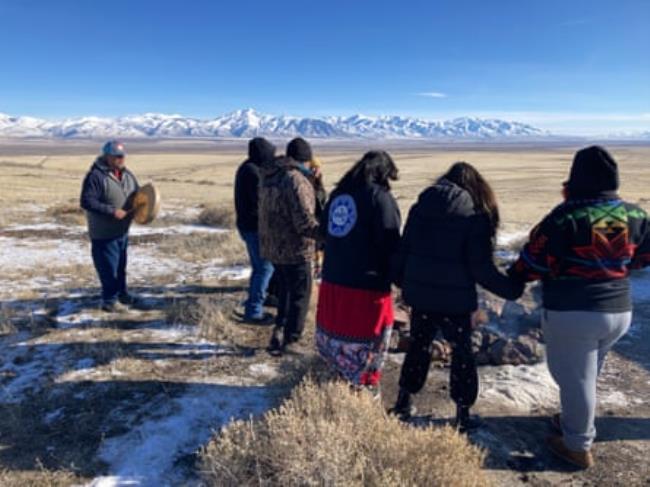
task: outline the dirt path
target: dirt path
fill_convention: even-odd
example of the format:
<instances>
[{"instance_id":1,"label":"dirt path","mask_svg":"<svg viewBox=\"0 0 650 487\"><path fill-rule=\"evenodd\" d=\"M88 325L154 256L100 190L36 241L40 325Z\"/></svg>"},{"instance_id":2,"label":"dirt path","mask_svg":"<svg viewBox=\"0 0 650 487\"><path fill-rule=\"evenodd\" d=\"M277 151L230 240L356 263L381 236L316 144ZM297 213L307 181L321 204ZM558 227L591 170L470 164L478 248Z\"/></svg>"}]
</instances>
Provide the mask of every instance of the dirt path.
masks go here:
<instances>
[{"instance_id":1,"label":"dirt path","mask_svg":"<svg viewBox=\"0 0 650 487\"><path fill-rule=\"evenodd\" d=\"M593 449L596 466L585 472L577 472L553 458L544 445L544 438L551 433L547 417L558 411L557 392L544 363L531 367L484 367L480 368L481 392L475 410L485 421L483 427L469 437L487 450L486 468L491 471L498 485L568 485L572 486L621 485L650 485L650 356L650 303L642 285L648 283L650 273L645 273L635 282L637 302L632 329L609 356L599 381L599 402L596 425L598 436ZM433 367L424 390L414 398L419 415L413 420L417 424L444 424L453 418L453 406L448 397L448 369ZM383 384L383 399L386 407L391 407L396 396L396 388L402 356L396 355L391 357Z\"/></svg>"}]
</instances>

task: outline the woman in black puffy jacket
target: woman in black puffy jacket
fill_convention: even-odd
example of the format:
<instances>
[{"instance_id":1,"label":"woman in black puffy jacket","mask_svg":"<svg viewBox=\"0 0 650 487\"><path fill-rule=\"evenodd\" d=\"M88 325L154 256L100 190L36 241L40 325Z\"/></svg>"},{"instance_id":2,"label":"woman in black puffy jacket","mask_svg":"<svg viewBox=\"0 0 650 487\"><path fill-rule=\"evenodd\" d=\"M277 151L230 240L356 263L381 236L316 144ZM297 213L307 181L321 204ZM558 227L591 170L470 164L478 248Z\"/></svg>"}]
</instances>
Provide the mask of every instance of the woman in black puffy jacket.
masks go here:
<instances>
[{"instance_id":1,"label":"woman in black puffy jacket","mask_svg":"<svg viewBox=\"0 0 650 487\"><path fill-rule=\"evenodd\" d=\"M451 396L457 406L456 426L463 431L476 426L476 422L470 419L469 410L476 400L478 392L478 376L471 346L472 315L477 309L477 284L506 299L517 299L523 293L523 284L509 278L498 270L493 261L493 251L499 220L498 206L491 187L474 167L464 161L454 164L436 183L423 191L410 211L396 261L396 281L401 287L404 301L412 308L411 329L412 340L401 371L399 396L393 411L406 420L413 412L411 394L417 393L425 383L432 356L432 342L439 329L450 343L453 349L450 379Z\"/></svg>"}]
</instances>

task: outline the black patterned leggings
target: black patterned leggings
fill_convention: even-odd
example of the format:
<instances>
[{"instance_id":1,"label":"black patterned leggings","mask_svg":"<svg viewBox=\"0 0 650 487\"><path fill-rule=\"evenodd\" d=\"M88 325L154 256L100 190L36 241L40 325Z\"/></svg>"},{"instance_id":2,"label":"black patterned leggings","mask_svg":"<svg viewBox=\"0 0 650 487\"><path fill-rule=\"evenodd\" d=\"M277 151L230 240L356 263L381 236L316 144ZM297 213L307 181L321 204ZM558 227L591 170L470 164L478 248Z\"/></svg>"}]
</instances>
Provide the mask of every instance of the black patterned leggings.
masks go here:
<instances>
[{"instance_id":1,"label":"black patterned leggings","mask_svg":"<svg viewBox=\"0 0 650 487\"><path fill-rule=\"evenodd\" d=\"M457 405L469 407L475 403L478 393L478 375L471 344L471 337L472 331L470 314L455 315L421 312L414 309L412 313L411 324L411 342L402 367L399 383L401 387L413 394L419 392L425 384L432 357L432 343L439 329L452 347L452 359L450 375L450 389L451 397Z\"/></svg>"}]
</instances>

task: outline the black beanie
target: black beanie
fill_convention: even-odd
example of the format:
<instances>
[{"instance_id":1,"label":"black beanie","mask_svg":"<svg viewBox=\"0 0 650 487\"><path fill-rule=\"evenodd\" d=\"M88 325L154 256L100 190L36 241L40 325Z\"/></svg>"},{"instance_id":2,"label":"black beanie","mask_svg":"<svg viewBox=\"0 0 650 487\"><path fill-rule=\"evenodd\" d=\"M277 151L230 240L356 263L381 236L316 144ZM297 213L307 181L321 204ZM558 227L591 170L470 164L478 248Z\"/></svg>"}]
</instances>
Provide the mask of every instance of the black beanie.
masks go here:
<instances>
[{"instance_id":1,"label":"black beanie","mask_svg":"<svg viewBox=\"0 0 650 487\"><path fill-rule=\"evenodd\" d=\"M275 146L267 140L261 137L257 137L250 140L248 146L249 160L255 164L262 165L272 161L275 155Z\"/></svg>"},{"instance_id":2,"label":"black beanie","mask_svg":"<svg viewBox=\"0 0 650 487\"><path fill-rule=\"evenodd\" d=\"M308 142L303 139L299 137L290 141L287 147L287 155L293 159L300 162L304 162L312 160L312 151L310 146Z\"/></svg>"},{"instance_id":3,"label":"black beanie","mask_svg":"<svg viewBox=\"0 0 650 487\"><path fill-rule=\"evenodd\" d=\"M599 146L590 146L577 152L574 158L567 186L570 198L583 198L596 197L608 192L613 193L619 188L619 177L617 163L609 153L603 148Z\"/></svg>"}]
</instances>

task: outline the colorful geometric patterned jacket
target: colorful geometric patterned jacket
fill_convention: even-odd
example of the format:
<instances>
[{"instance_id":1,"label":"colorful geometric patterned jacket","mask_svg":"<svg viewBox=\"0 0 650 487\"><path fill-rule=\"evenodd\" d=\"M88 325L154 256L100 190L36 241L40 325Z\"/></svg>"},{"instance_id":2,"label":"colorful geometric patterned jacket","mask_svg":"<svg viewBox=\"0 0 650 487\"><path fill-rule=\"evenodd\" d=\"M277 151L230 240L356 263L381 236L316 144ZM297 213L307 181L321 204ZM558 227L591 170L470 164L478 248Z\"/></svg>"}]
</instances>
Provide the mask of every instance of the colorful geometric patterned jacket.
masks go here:
<instances>
[{"instance_id":1,"label":"colorful geometric patterned jacket","mask_svg":"<svg viewBox=\"0 0 650 487\"><path fill-rule=\"evenodd\" d=\"M616 197L605 197L588 200L569 200L557 207L532 230L529 241L523 249L518 260L509 271L510 276L527 281L542 279L544 308L557 311L580 311L623 312L632 310L629 275L630 269L637 269L650 265L650 227L647 213L636 205L627 203Z\"/></svg>"}]
</instances>

